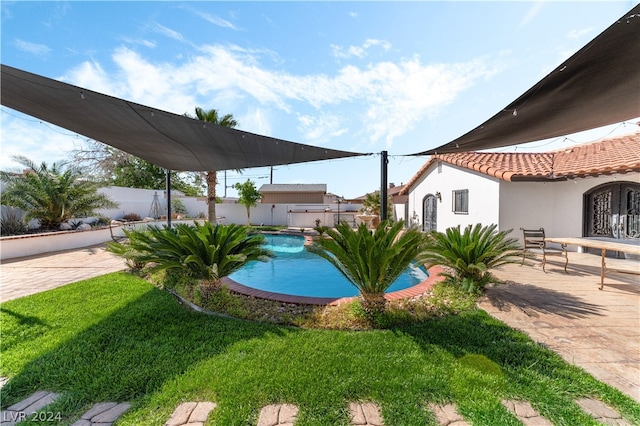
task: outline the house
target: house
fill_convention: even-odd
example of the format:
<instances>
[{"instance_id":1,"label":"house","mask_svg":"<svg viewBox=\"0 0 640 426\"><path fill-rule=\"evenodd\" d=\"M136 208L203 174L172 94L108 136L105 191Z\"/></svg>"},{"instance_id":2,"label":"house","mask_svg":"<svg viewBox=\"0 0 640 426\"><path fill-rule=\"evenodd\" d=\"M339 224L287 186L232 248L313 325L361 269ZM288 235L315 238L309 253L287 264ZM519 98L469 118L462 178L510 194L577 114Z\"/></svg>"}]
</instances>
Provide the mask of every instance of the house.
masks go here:
<instances>
[{"instance_id":1,"label":"house","mask_svg":"<svg viewBox=\"0 0 640 426\"><path fill-rule=\"evenodd\" d=\"M266 204L322 204L325 202L324 198L327 191L327 184L264 184L258 190L263 196L261 203Z\"/></svg>"},{"instance_id":2,"label":"house","mask_svg":"<svg viewBox=\"0 0 640 426\"><path fill-rule=\"evenodd\" d=\"M392 211L388 211L388 217L398 220L404 220L406 223L409 219L406 209L406 205L408 198L406 194L401 194L401 193L405 186L401 183L398 187L393 183L388 183L387 195L391 200L391 207L393 207ZM350 201L355 204L363 204L369 194L375 194L373 193L368 193L351 200ZM375 191L379 193L379 190Z\"/></svg>"},{"instance_id":3,"label":"house","mask_svg":"<svg viewBox=\"0 0 640 426\"><path fill-rule=\"evenodd\" d=\"M640 241L640 131L631 134L550 152L534 153L463 152L433 155L405 186L401 193L408 196L407 207L410 222L421 227L425 231L433 230L444 231L447 227L480 223L487 225L496 223L500 230L514 229L513 236L521 238L520 228L544 228L548 236L625 238Z\"/></svg>"}]
</instances>

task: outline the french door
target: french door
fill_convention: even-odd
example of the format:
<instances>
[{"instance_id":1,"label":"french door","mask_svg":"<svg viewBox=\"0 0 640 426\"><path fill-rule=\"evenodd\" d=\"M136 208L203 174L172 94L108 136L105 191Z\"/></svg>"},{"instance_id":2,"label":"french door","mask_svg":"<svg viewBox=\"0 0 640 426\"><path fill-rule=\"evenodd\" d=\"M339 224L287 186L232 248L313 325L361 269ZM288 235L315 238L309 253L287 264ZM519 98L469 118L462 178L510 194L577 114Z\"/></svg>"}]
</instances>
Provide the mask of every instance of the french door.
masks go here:
<instances>
[{"instance_id":1,"label":"french door","mask_svg":"<svg viewBox=\"0 0 640 426\"><path fill-rule=\"evenodd\" d=\"M617 239L640 239L640 184L631 182L622 182L602 185L593 189L585 195L585 237L605 237Z\"/></svg>"}]
</instances>

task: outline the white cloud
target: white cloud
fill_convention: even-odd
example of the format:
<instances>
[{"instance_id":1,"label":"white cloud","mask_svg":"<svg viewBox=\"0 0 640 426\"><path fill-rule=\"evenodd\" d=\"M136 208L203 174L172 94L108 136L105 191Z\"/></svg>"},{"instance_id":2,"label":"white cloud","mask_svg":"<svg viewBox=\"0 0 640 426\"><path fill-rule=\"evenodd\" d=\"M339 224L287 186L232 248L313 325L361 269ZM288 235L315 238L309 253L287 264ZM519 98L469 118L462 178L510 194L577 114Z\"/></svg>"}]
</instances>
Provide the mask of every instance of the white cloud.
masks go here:
<instances>
[{"instance_id":1,"label":"white cloud","mask_svg":"<svg viewBox=\"0 0 640 426\"><path fill-rule=\"evenodd\" d=\"M330 139L347 133L348 129L342 126L341 121L337 115L328 113L321 113L317 116L305 115L298 115L298 130L304 137L308 141L315 144L322 144Z\"/></svg>"},{"instance_id":2,"label":"white cloud","mask_svg":"<svg viewBox=\"0 0 640 426\"><path fill-rule=\"evenodd\" d=\"M224 28L228 28L237 31L240 29L234 25L234 24L224 19L217 16L202 12L194 12L199 16L205 20L217 26Z\"/></svg>"},{"instance_id":3,"label":"white cloud","mask_svg":"<svg viewBox=\"0 0 640 426\"><path fill-rule=\"evenodd\" d=\"M568 32L567 35L568 38L579 38L592 32L593 28L592 27L588 27L588 28L579 29L575 29Z\"/></svg>"},{"instance_id":4,"label":"white cloud","mask_svg":"<svg viewBox=\"0 0 640 426\"><path fill-rule=\"evenodd\" d=\"M169 38L171 38L181 42L185 42L186 41L182 34L158 23L156 23L153 27L154 30L159 33Z\"/></svg>"},{"instance_id":5,"label":"white cloud","mask_svg":"<svg viewBox=\"0 0 640 426\"><path fill-rule=\"evenodd\" d=\"M266 112L261 107L256 107L249 111L238 119L239 123L239 127L253 133L268 136L272 136L272 131L270 121Z\"/></svg>"},{"instance_id":6,"label":"white cloud","mask_svg":"<svg viewBox=\"0 0 640 426\"><path fill-rule=\"evenodd\" d=\"M543 5L543 1L538 1L531 6L527 13L523 18L518 25L518 30L519 30L525 27L537 16L541 9Z\"/></svg>"},{"instance_id":7,"label":"white cloud","mask_svg":"<svg viewBox=\"0 0 640 426\"><path fill-rule=\"evenodd\" d=\"M113 60L118 69L107 73L99 64L86 62L69 72L64 79L70 83L179 114L193 111L194 106L214 107L222 111L235 111L244 106L250 112L240 128L264 134L271 132L271 126L262 111L279 111L289 114L295 113L298 124L296 128L306 140L324 143L345 134L347 130L344 120L345 108L360 112L349 116L349 132L372 144L382 142L389 148L399 136L409 133L419 122L427 120L482 78L488 78L500 69L485 58L454 64L423 64L418 57L392 62L372 63L365 67L351 65L341 68L333 75L318 74L296 75L278 70L271 70L260 63L260 52L246 51L239 47L214 45L201 48L199 55L192 55L188 61L177 63L153 63L132 50L122 47L113 52Z\"/></svg>"},{"instance_id":8,"label":"white cloud","mask_svg":"<svg viewBox=\"0 0 640 426\"><path fill-rule=\"evenodd\" d=\"M347 47L336 45L330 45L334 56L341 59L348 59L354 57L361 59L367 56L369 49L373 47L379 47L386 52L391 48L391 44L387 41L375 39L368 39L360 46L356 46L352 45Z\"/></svg>"},{"instance_id":9,"label":"white cloud","mask_svg":"<svg viewBox=\"0 0 640 426\"><path fill-rule=\"evenodd\" d=\"M157 44L153 41L145 39L134 39L126 37L123 37L122 40L127 43L130 44L135 44L144 46L150 48L155 48Z\"/></svg>"},{"instance_id":10,"label":"white cloud","mask_svg":"<svg viewBox=\"0 0 640 426\"><path fill-rule=\"evenodd\" d=\"M0 170L21 170L22 166L12 161L11 157L18 155L25 156L38 164L45 162L50 165L55 162L69 160L69 152L78 147L83 137L63 129L22 114L11 111L10 116L3 108L2 117L2 146L0 158Z\"/></svg>"},{"instance_id":11,"label":"white cloud","mask_svg":"<svg viewBox=\"0 0 640 426\"><path fill-rule=\"evenodd\" d=\"M47 46L43 44L39 44L25 41L17 38L14 42L14 46L21 51L41 57L47 57L51 53L51 49Z\"/></svg>"}]
</instances>

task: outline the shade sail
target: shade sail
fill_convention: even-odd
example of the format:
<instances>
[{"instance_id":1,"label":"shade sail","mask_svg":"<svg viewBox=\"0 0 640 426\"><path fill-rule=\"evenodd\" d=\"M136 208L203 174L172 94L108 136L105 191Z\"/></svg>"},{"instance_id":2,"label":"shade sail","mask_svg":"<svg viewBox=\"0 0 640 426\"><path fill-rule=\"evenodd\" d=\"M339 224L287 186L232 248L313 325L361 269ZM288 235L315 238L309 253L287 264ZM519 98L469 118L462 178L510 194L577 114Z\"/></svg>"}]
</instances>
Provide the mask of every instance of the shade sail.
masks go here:
<instances>
[{"instance_id":1,"label":"shade sail","mask_svg":"<svg viewBox=\"0 0 640 426\"><path fill-rule=\"evenodd\" d=\"M415 154L419 155L480 150L509 146L566 135L640 117L640 4L630 11L509 105L475 129L444 145Z\"/></svg>"},{"instance_id":2,"label":"shade sail","mask_svg":"<svg viewBox=\"0 0 640 426\"><path fill-rule=\"evenodd\" d=\"M220 126L120 99L17 69L3 64L1 68L1 87L0 102L5 106L109 145L167 169L182 171L197 171L222 170L281 165L356 156L365 154L329 149L296 143Z\"/></svg>"}]
</instances>

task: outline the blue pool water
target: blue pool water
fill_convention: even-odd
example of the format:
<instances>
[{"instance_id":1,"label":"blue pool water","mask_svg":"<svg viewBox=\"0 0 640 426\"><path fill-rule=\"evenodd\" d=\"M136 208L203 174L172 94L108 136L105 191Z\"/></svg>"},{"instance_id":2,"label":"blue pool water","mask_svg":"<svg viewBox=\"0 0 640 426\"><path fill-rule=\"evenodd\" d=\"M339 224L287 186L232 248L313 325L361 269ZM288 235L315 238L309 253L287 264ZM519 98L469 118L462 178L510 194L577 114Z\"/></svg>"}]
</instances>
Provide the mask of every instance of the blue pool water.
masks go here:
<instances>
[{"instance_id":1,"label":"blue pool water","mask_svg":"<svg viewBox=\"0 0 640 426\"><path fill-rule=\"evenodd\" d=\"M228 277L241 284L261 290L299 296L326 297L346 297L359 295L358 290L343 277L330 263L319 256L309 252L304 248L305 238L300 236L274 235L266 235L267 243L264 248L273 251L276 257L267 262L251 262ZM411 287L425 280L429 276L422 268L411 267L389 288L388 292L400 290Z\"/></svg>"}]
</instances>

